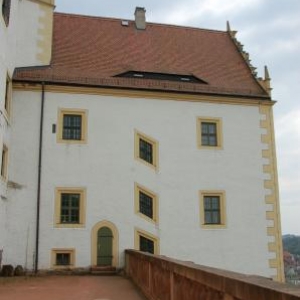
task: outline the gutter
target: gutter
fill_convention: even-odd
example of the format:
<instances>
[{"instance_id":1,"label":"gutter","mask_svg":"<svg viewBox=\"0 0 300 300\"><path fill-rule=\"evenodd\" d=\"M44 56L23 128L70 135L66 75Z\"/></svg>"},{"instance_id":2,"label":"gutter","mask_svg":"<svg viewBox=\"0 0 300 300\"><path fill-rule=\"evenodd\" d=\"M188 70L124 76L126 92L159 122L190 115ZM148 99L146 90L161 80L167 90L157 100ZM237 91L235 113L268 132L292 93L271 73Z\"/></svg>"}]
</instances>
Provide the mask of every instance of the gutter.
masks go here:
<instances>
[{"instance_id":1,"label":"gutter","mask_svg":"<svg viewBox=\"0 0 300 300\"><path fill-rule=\"evenodd\" d=\"M43 129L44 113L45 91L45 84L46 83L42 82L41 104L40 122L39 143L39 148L38 167L38 171L37 192L36 213L36 232L35 253L35 258L34 271L36 275L38 273L39 253L39 247L40 225L40 218L41 186L41 175L42 167L42 155L43 133Z\"/></svg>"}]
</instances>

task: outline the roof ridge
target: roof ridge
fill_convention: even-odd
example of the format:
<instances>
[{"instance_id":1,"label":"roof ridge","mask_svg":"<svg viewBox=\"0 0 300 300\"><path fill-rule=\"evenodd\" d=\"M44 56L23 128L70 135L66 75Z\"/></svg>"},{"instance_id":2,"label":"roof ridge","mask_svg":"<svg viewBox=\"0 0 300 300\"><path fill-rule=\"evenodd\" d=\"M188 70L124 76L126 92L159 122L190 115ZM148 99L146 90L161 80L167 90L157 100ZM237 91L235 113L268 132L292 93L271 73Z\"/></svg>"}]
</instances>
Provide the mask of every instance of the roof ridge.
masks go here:
<instances>
[{"instance_id":1,"label":"roof ridge","mask_svg":"<svg viewBox=\"0 0 300 300\"><path fill-rule=\"evenodd\" d=\"M208 32L213 32L225 34L228 32L225 30L212 29L197 27L185 25L180 25L163 23L157 22L159 23L153 22L147 22L147 26L169 27L176 28L205 31ZM84 18L93 19L100 19L108 21L121 22L119 21L125 20L130 22L134 22L134 19L122 18L107 17L103 16L98 16L84 15L67 13L59 12L54 12L55 15L62 15L68 17L76 17L86 19Z\"/></svg>"}]
</instances>

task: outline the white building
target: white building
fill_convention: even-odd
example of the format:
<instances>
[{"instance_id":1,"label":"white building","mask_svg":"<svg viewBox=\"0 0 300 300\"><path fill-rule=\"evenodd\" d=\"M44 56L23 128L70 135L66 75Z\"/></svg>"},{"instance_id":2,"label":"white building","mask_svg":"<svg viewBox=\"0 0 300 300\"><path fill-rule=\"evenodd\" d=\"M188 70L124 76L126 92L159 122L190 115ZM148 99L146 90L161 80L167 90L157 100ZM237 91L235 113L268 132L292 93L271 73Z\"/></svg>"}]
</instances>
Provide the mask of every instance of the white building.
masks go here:
<instances>
[{"instance_id":1,"label":"white building","mask_svg":"<svg viewBox=\"0 0 300 300\"><path fill-rule=\"evenodd\" d=\"M6 0L2 0L0 22L0 127L1 178L0 183L0 258L2 251L8 251L7 247L6 238L10 238L8 229L10 216L8 213L10 204L8 195L9 185L9 179L8 162L10 159L10 152L11 148L10 139L10 132L13 124L11 115L12 107L11 99L12 95L12 78L15 67L34 66L49 64L51 56L52 25L54 1L50 0L29 1Z\"/></svg>"},{"instance_id":2,"label":"white building","mask_svg":"<svg viewBox=\"0 0 300 300\"><path fill-rule=\"evenodd\" d=\"M134 21L54 13L52 48L50 43L53 3L49 1L28 1L17 2L11 14L18 13L21 5L28 7L28 13L33 15L30 32L40 28L29 43L21 31L28 32L23 23L10 37L25 46L12 59L10 74L14 68L12 107L9 120L10 142L3 143L8 151L8 175L2 180L1 219L1 245L3 252L3 263L20 264L28 269L83 268L99 265L124 266L124 249L133 248L234 271L271 277L279 281L283 280L282 252L275 148L269 78L267 71L264 80L257 79L245 53L228 26L227 31L220 31L147 23L144 8L137 8ZM9 68L1 62L1 73ZM29 16L22 10L24 20Z\"/></svg>"}]
</instances>

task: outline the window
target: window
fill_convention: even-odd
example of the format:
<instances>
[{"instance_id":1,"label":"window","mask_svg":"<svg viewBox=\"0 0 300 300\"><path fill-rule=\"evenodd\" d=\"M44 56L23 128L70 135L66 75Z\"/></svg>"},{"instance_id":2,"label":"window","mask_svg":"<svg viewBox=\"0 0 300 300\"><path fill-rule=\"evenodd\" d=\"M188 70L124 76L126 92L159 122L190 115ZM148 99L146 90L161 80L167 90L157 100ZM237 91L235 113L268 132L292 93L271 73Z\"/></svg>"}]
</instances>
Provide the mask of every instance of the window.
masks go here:
<instances>
[{"instance_id":1,"label":"window","mask_svg":"<svg viewBox=\"0 0 300 300\"><path fill-rule=\"evenodd\" d=\"M144 218L149 221L157 223L158 221L158 198L154 193L143 187L137 184L135 184L135 212L140 216Z\"/></svg>"},{"instance_id":2,"label":"window","mask_svg":"<svg viewBox=\"0 0 300 300\"><path fill-rule=\"evenodd\" d=\"M65 188L59 188L56 190L55 213L55 227L84 227L85 223L85 189Z\"/></svg>"},{"instance_id":3,"label":"window","mask_svg":"<svg viewBox=\"0 0 300 300\"><path fill-rule=\"evenodd\" d=\"M3 147L2 151L1 168L1 176L5 181L7 178L7 174L8 158L8 150L6 146L4 144Z\"/></svg>"},{"instance_id":4,"label":"window","mask_svg":"<svg viewBox=\"0 0 300 300\"><path fill-rule=\"evenodd\" d=\"M158 142L148 136L147 136L136 131L135 134L135 157L142 162L152 167L157 168L158 166Z\"/></svg>"},{"instance_id":5,"label":"window","mask_svg":"<svg viewBox=\"0 0 300 300\"><path fill-rule=\"evenodd\" d=\"M10 14L10 10L11 0L2 0L2 15L5 23L7 27L9 23Z\"/></svg>"},{"instance_id":6,"label":"window","mask_svg":"<svg viewBox=\"0 0 300 300\"><path fill-rule=\"evenodd\" d=\"M63 109L59 111L58 124L58 142L71 143L85 143L86 141L86 112L85 110L72 109Z\"/></svg>"},{"instance_id":7,"label":"window","mask_svg":"<svg viewBox=\"0 0 300 300\"><path fill-rule=\"evenodd\" d=\"M219 150L222 146L222 138L221 123L221 119L217 118L211 119L213 118L198 118L197 121L197 131L198 147L201 148L219 148Z\"/></svg>"},{"instance_id":8,"label":"window","mask_svg":"<svg viewBox=\"0 0 300 300\"><path fill-rule=\"evenodd\" d=\"M201 226L205 228L224 228L226 224L225 225L226 220L225 209L225 196L224 192L220 191L208 191L206 192L200 192L200 210Z\"/></svg>"},{"instance_id":9,"label":"window","mask_svg":"<svg viewBox=\"0 0 300 300\"><path fill-rule=\"evenodd\" d=\"M159 242L157 238L153 235L138 229L136 229L135 232L135 249L145 252L151 253L154 254L158 254L159 252Z\"/></svg>"},{"instance_id":10,"label":"window","mask_svg":"<svg viewBox=\"0 0 300 300\"><path fill-rule=\"evenodd\" d=\"M4 105L6 115L8 118L10 113L11 99L11 88L12 90L11 84L11 80L9 76L7 75L6 79L6 83Z\"/></svg>"},{"instance_id":11,"label":"window","mask_svg":"<svg viewBox=\"0 0 300 300\"><path fill-rule=\"evenodd\" d=\"M220 224L221 222L221 215L220 200L220 196L204 196L204 223L207 224Z\"/></svg>"},{"instance_id":12,"label":"window","mask_svg":"<svg viewBox=\"0 0 300 300\"><path fill-rule=\"evenodd\" d=\"M187 74L175 74L161 73L149 72L131 71L127 71L127 72L116 75L114 76L116 77L137 78L149 79L158 80L163 80L181 82L199 83L203 84L207 84L208 83L203 80L198 78L193 75Z\"/></svg>"},{"instance_id":13,"label":"window","mask_svg":"<svg viewBox=\"0 0 300 300\"><path fill-rule=\"evenodd\" d=\"M80 194L78 193L61 193L61 209L60 222L63 223L79 223L80 200Z\"/></svg>"},{"instance_id":14,"label":"window","mask_svg":"<svg viewBox=\"0 0 300 300\"><path fill-rule=\"evenodd\" d=\"M66 265L70 265L70 255L71 257L70 253L56 253L56 265L61 265L65 266Z\"/></svg>"},{"instance_id":15,"label":"window","mask_svg":"<svg viewBox=\"0 0 300 300\"><path fill-rule=\"evenodd\" d=\"M140 251L146 252L154 254L154 241L151 239L149 239L141 235L140 234L139 239Z\"/></svg>"},{"instance_id":16,"label":"window","mask_svg":"<svg viewBox=\"0 0 300 300\"><path fill-rule=\"evenodd\" d=\"M66 268L74 267L75 263L75 250L73 249L52 249L51 254L52 267L55 268Z\"/></svg>"}]
</instances>

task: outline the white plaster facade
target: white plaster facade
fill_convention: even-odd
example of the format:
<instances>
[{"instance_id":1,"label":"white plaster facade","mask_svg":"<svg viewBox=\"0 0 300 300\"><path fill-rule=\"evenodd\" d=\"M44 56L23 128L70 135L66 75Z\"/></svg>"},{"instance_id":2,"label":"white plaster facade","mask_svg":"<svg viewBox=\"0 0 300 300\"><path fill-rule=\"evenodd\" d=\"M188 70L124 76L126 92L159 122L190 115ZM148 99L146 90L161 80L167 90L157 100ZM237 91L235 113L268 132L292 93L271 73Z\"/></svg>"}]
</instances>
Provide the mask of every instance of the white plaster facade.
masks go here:
<instances>
[{"instance_id":1,"label":"white plaster facade","mask_svg":"<svg viewBox=\"0 0 300 300\"><path fill-rule=\"evenodd\" d=\"M107 220L115 224L119 232L119 244L120 266L123 266L123 253L125 249L134 247L134 229L138 228L148 232L159 238L161 254L206 265L252 274L257 274L270 277L274 275L268 265L267 231L260 228L267 228L264 181L260 121L259 107L253 106L186 102L155 99L137 99L124 97L45 92L45 107L42 173L40 259L40 269L50 268L51 248L76 248L76 267L86 267L91 265L91 229L97 222ZM28 267L32 265L34 239L38 153L38 142L40 114L41 92L28 92L16 91L14 95L12 142L14 146L11 155L11 180L21 185L21 189L11 190L11 199L9 208L19 221L9 220L9 234L27 238L11 239L9 245L10 250L5 259ZM55 187L85 187L87 196L86 227L77 229L54 227ZM52 124L57 124L59 108L78 108L88 110L88 134L87 143L82 145L57 143L56 134L52 133ZM227 225L225 229L204 229L200 227L199 190L223 190L226 194ZM196 124L198 116L217 117L222 119L223 149L217 150L198 149L197 144ZM134 183L138 183L157 193L159 200L159 223L155 225L138 216L134 211ZM134 133L135 129L156 139L159 143L159 168L157 172L134 159Z\"/></svg>"},{"instance_id":2,"label":"white plaster facade","mask_svg":"<svg viewBox=\"0 0 300 300\"><path fill-rule=\"evenodd\" d=\"M0 163L2 160L2 151L4 144L8 151L8 160L10 160L10 136L11 122L10 117L5 110L6 81L8 76L12 80L14 69L20 67L35 65L42 65L49 64L50 58L49 50L41 55L43 51L42 47L46 44L50 45L52 37L49 36L49 28L52 27L52 15L48 13L53 11L53 6L38 1L24 0L26 1L10 0L10 6L9 23L6 24L1 12L0 19L0 111ZM0 178L0 249L6 253L6 237L8 232L7 228L8 204L8 189L7 184L10 177L9 171L6 178Z\"/></svg>"}]
</instances>

